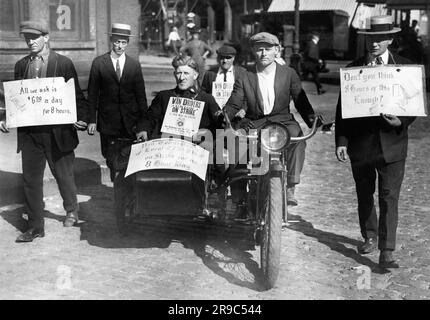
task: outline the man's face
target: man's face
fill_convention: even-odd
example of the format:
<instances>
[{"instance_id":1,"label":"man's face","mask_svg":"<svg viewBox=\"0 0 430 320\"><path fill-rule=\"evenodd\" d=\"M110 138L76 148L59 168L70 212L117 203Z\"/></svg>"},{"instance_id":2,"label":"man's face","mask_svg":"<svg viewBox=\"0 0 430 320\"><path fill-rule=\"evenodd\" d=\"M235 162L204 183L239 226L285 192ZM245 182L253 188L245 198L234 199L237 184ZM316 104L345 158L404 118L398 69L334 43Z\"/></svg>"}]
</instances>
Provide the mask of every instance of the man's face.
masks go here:
<instances>
[{"instance_id":1,"label":"man's face","mask_svg":"<svg viewBox=\"0 0 430 320\"><path fill-rule=\"evenodd\" d=\"M112 49L117 55L120 55L124 53L129 41L128 37L123 37L114 35L111 37Z\"/></svg>"},{"instance_id":2,"label":"man's face","mask_svg":"<svg viewBox=\"0 0 430 320\"><path fill-rule=\"evenodd\" d=\"M387 49L390 44L391 44L393 40L392 36L383 34L381 35L366 35L366 48L371 55L375 57L382 55Z\"/></svg>"},{"instance_id":3,"label":"man's face","mask_svg":"<svg viewBox=\"0 0 430 320\"><path fill-rule=\"evenodd\" d=\"M218 58L218 62L221 68L222 69L226 71L230 69L230 68L233 64L235 59L235 56L233 55L218 55L217 60Z\"/></svg>"},{"instance_id":4,"label":"man's face","mask_svg":"<svg viewBox=\"0 0 430 320\"><path fill-rule=\"evenodd\" d=\"M45 47L49 40L49 35L40 35L29 33L24 33L23 35L28 47L29 47L31 53L36 54L40 53Z\"/></svg>"},{"instance_id":5,"label":"man's face","mask_svg":"<svg viewBox=\"0 0 430 320\"><path fill-rule=\"evenodd\" d=\"M253 51L256 57L256 61L259 66L264 68L268 66L274 62L276 57L279 52L279 47L274 45L263 43L259 44L257 44L253 45Z\"/></svg>"},{"instance_id":6,"label":"man's face","mask_svg":"<svg viewBox=\"0 0 430 320\"><path fill-rule=\"evenodd\" d=\"M198 72L192 68L188 66L178 66L174 72L174 75L176 79L177 85L179 89L184 90L188 89L194 85L195 81L198 77Z\"/></svg>"}]
</instances>

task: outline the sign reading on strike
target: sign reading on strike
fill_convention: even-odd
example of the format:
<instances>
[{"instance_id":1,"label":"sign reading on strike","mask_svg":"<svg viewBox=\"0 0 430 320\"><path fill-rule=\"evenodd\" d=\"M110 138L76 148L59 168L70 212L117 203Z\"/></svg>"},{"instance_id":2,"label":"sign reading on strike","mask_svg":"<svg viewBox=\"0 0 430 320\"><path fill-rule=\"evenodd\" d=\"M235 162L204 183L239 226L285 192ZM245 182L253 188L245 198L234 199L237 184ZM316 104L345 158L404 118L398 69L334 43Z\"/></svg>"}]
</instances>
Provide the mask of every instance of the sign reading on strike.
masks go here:
<instances>
[{"instance_id":1,"label":"sign reading on strike","mask_svg":"<svg viewBox=\"0 0 430 320\"><path fill-rule=\"evenodd\" d=\"M192 137L198 131L205 103L204 102L180 97L170 97L165 116L162 125L161 132L171 134Z\"/></svg>"},{"instance_id":2,"label":"sign reading on strike","mask_svg":"<svg viewBox=\"0 0 430 320\"><path fill-rule=\"evenodd\" d=\"M381 113L390 114L398 116L426 116L427 112L424 68L420 65L384 65L386 66L368 67L357 67L340 69L342 113L342 118L353 118L377 116Z\"/></svg>"},{"instance_id":3,"label":"sign reading on strike","mask_svg":"<svg viewBox=\"0 0 430 320\"><path fill-rule=\"evenodd\" d=\"M6 121L9 128L13 128L27 126L51 125L60 124L68 124L75 123L77 119L75 91L74 78L70 78L66 83L63 77L56 77L54 78L43 78L20 80L4 82L6 113Z\"/></svg>"},{"instance_id":4,"label":"sign reading on strike","mask_svg":"<svg viewBox=\"0 0 430 320\"><path fill-rule=\"evenodd\" d=\"M232 82L213 82L212 87L212 94L216 101L219 107L222 109L227 102L231 95L233 89L234 83Z\"/></svg>"},{"instance_id":5,"label":"sign reading on strike","mask_svg":"<svg viewBox=\"0 0 430 320\"><path fill-rule=\"evenodd\" d=\"M160 138L137 144L132 145L130 156L125 176L127 176L139 171L155 169L172 169L186 171L193 173L203 180L205 180L207 167L209 159L209 152L201 147L188 141L172 138Z\"/></svg>"}]
</instances>

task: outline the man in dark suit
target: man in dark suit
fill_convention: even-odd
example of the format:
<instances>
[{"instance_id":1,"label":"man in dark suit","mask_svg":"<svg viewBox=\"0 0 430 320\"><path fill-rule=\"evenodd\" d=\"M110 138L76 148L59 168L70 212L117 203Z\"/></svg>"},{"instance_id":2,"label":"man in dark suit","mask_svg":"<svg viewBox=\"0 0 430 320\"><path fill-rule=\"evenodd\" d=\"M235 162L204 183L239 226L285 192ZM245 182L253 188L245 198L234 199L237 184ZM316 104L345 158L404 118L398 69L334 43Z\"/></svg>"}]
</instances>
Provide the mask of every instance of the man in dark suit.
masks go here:
<instances>
[{"instance_id":1,"label":"man in dark suit","mask_svg":"<svg viewBox=\"0 0 430 320\"><path fill-rule=\"evenodd\" d=\"M126 207L130 205L133 200L130 196L132 192L131 177L124 178L126 167L119 161L122 149L136 140L147 140L147 135L143 128L143 124L146 118L147 110L147 103L145 91L145 86L140 64L138 61L125 54L125 50L128 44L131 33L131 26L126 24L114 23L110 34L112 50L94 59L89 76L88 91L89 112L90 122L88 126L88 134L93 135L96 129L100 132L101 150L111 172L111 179L114 183L114 208L120 233L124 231L124 219Z\"/></svg>"},{"instance_id":2,"label":"man in dark suit","mask_svg":"<svg viewBox=\"0 0 430 320\"><path fill-rule=\"evenodd\" d=\"M341 100L339 97L336 113L336 155L339 161L344 162L350 159L358 200L358 210L361 232L365 242L358 247L358 251L364 254L374 252L378 246L380 251L379 262L383 268L397 268L399 264L396 263L392 253L395 249L396 233L398 218L398 201L405 168L405 160L407 156L408 134L408 126L414 121L415 117L399 117L387 114L382 114L378 117L371 117L347 119L342 119ZM393 42L393 34L401 30L393 27L393 21L391 16L376 16L371 18L371 29L358 32L366 35L366 47L368 51L367 55L351 63L348 67L393 64L410 64L410 61L389 51L388 46ZM373 198L375 190L375 180L378 175L379 183L379 225Z\"/></svg>"},{"instance_id":3,"label":"man in dark suit","mask_svg":"<svg viewBox=\"0 0 430 320\"><path fill-rule=\"evenodd\" d=\"M44 237L44 221L43 182L44 170L47 162L58 185L63 201L63 205L66 212L65 227L72 227L78 220L78 214L77 189L75 184L73 166L75 157L74 150L79 142L76 129L85 130L87 126L87 103L81 90L73 63L70 59L55 52L49 48L49 31L45 23L41 21L23 21L20 26L20 32L23 36L31 53L18 61L15 66L15 80L36 78L57 77L64 77L66 82L73 77L76 92L77 114L78 121L74 124L54 125L22 127L18 128L18 152L22 152L22 163L24 187L28 218L28 230L17 238L16 242L31 242L37 237ZM1 132L8 132L6 121L0 121L0 128Z\"/></svg>"},{"instance_id":4,"label":"man in dark suit","mask_svg":"<svg viewBox=\"0 0 430 320\"><path fill-rule=\"evenodd\" d=\"M322 65L322 61L320 57L319 43L320 37L318 33L311 33L311 39L309 40L305 49L304 55L305 77L308 73L312 73L313 80L316 86L318 95L322 94L325 92L322 88L322 86L320 82L320 78L319 74L320 68Z\"/></svg>"},{"instance_id":5,"label":"man in dark suit","mask_svg":"<svg viewBox=\"0 0 430 320\"><path fill-rule=\"evenodd\" d=\"M230 119L237 120L238 127L246 129L253 128L258 129L262 127L266 121L275 121L280 122L287 126L292 136L302 136L302 130L290 111L289 104L292 97L296 108L307 125L310 127L315 119L314 111L303 89L298 75L293 69L285 65L279 65L275 60L278 54L280 46L278 38L271 34L263 32L254 35L250 39L251 46L256 59L256 67L251 71L247 71L244 76L236 80L231 96L224 108ZM300 182L300 174L303 167L305 155L305 141L289 146L287 152L287 200L289 205L298 205L294 195L295 185ZM246 195L246 183L241 186L232 187L232 194L234 187L238 195L234 197L238 204L242 203Z\"/></svg>"}]
</instances>

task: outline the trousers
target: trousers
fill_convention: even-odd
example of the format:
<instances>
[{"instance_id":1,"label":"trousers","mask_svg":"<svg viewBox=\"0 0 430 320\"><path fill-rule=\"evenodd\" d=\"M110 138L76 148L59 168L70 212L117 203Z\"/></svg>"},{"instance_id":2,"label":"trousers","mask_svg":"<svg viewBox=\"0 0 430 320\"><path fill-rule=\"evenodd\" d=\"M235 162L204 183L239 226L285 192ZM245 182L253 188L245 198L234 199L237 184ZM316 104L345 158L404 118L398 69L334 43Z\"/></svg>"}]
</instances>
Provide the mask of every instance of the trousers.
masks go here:
<instances>
[{"instance_id":1,"label":"trousers","mask_svg":"<svg viewBox=\"0 0 430 320\"><path fill-rule=\"evenodd\" d=\"M77 200L77 188L75 182L73 167L75 157L74 150L64 153L59 150L51 130L49 127L38 127L24 135L21 152L22 152L22 167L24 191L28 217L29 227L40 228L44 229L44 220L43 213L44 209L43 192L43 179L46 161L58 185L61 196L63 200L63 206L66 212L79 211L79 206Z\"/></svg>"}]
</instances>

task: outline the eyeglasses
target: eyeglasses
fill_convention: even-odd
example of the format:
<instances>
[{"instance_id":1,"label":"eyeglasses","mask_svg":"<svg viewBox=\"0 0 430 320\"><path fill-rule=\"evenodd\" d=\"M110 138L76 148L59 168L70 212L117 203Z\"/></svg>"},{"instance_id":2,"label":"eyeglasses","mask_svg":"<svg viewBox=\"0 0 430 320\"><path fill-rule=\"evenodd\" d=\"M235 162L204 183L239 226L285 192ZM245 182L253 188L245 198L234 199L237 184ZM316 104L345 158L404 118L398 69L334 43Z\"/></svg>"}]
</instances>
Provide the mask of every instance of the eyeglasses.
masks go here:
<instances>
[{"instance_id":1,"label":"eyeglasses","mask_svg":"<svg viewBox=\"0 0 430 320\"><path fill-rule=\"evenodd\" d=\"M115 40L113 43L116 45L122 45L124 46L128 44L128 41L126 40Z\"/></svg>"}]
</instances>

